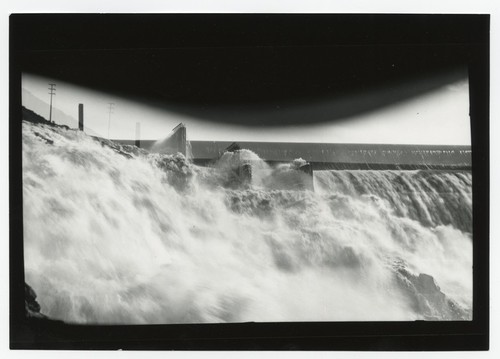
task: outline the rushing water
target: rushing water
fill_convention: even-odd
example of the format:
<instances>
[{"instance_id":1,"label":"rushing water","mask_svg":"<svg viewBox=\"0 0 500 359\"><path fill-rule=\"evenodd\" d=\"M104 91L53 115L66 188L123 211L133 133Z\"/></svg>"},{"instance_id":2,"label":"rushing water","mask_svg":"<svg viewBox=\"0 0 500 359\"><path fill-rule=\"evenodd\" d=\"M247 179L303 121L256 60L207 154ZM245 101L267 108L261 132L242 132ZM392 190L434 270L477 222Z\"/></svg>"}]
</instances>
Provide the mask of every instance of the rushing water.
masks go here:
<instances>
[{"instance_id":1,"label":"rushing water","mask_svg":"<svg viewBox=\"0 0 500 359\"><path fill-rule=\"evenodd\" d=\"M314 173L314 190L307 189L308 175L297 170L303 161L271 167L249 150L227 153L211 168L193 166L181 156L152 154L127 146L113 148L80 132L23 122L23 171L24 253L26 282L36 291L43 313L53 318L80 323L176 323L270 321L468 320L472 319L472 200L470 171L319 171ZM240 181L238 170L244 162L252 166L252 180Z\"/></svg>"}]
</instances>

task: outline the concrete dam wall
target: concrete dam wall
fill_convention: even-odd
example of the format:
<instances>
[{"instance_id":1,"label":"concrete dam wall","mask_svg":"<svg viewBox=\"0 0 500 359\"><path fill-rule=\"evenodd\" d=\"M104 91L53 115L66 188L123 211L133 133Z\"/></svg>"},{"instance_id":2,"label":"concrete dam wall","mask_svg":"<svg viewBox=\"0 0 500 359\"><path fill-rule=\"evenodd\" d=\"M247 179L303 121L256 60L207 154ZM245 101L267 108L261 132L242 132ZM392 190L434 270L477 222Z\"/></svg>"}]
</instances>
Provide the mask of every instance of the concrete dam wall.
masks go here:
<instances>
[{"instance_id":1,"label":"concrete dam wall","mask_svg":"<svg viewBox=\"0 0 500 359\"><path fill-rule=\"evenodd\" d=\"M313 164L314 170L325 169L394 169L444 168L471 169L471 146L430 145L405 145L383 144L347 144L260 142L238 142L241 148L249 149L254 152L261 158L269 162L288 162L297 158L301 158ZM210 162L220 157L232 142L228 141L190 141L192 155L194 162L202 165ZM141 147L151 150L155 141L141 140ZM124 144L134 144L134 141L116 140L116 142Z\"/></svg>"}]
</instances>

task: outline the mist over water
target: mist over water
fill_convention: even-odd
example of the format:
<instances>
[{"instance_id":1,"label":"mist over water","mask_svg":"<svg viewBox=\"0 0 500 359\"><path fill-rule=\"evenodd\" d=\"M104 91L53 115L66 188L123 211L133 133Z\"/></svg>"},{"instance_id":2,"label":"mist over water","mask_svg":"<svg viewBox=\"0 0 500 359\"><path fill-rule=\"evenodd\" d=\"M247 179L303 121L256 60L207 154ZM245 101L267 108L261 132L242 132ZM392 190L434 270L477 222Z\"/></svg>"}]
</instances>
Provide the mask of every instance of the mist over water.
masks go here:
<instances>
[{"instance_id":1,"label":"mist over water","mask_svg":"<svg viewBox=\"0 0 500 359\"><path fill-rule=\"evenodd\" d=\"M52 318L78 323L175 323L277 321L470 320L472 311L472 201L470 172L392 171L318 171L314 173L314 191L300 188L308 175L297 170L303 160L271 167L249 150L227 153L211 168L194 166L181 155L151 154L126 145L115 149L80 132L23 122L23 177L24 253L26 282L36 291L42 312ZM252 180L240 182L238 171L243 163L252 167Z\"/></svg>"}]
</instances>

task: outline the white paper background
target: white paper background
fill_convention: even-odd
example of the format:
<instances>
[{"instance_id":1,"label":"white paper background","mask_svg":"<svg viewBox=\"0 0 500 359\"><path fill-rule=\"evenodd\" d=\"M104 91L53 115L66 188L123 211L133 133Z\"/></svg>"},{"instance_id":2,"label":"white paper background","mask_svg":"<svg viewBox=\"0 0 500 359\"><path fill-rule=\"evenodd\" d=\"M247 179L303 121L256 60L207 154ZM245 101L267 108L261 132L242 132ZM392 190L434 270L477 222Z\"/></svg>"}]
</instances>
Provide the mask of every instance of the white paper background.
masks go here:
<instances>
[{"instance_id":1,"label":"white paper background","mask_svg":"<svg viewBox=\"0 0 500 359\"><path fill-rule=\"evenodd\" d=\"M197 357L218 358L231 358L236 355L240 358L258 357L275 358L359 358L419 358L424 356L430 359L437 358L496 357L500 356L499 313L499 263L496 259L500 256L499 246L500 234L499 208L500 190L494 185L500 183L500 124L498 103L500 99L499 83L499 72L495 64L500 64L499 42L500 22L500 0L457 0L453 1L437 0L352 0L348 1L334 0L260 0L240 1L218 0L178 0L174 1L150 0L135 1L99 0L74 1L62 0L2 0L0 4L1 11L0 24L1 59L0 84L1 117L0 142L0 221L1 257L0 281L1 285L0 302L0 357L65 358L69 356L75 358L82 358L90 355L97 358L161 357L193 358ZM442 353L438 352L424 353L419 352L405 353L323 352L240 352L236 353L224 352L115 352L13 351L9 351L9 273L8 269L9 257L8 239L9 231L8 128L9 71L8 64L9 23L8 18L10 13L39 13L152 13L156 12L171 13L189 12L202 13L206 12L219 13L393 13L446 13L491 14L491 68L490 119L491 187L490 238L491 252L490 277L491 317L490 352Z\"/></svg>"}]
</instances>

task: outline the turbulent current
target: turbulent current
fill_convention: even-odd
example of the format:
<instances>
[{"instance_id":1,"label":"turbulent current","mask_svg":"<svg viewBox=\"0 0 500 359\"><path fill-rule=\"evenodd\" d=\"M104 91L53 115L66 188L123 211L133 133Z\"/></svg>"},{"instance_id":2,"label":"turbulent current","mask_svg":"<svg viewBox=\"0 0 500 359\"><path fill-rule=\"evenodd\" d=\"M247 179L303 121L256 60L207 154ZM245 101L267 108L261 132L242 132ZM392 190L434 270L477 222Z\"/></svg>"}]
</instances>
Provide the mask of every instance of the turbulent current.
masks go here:
<instances>
[{"instance_id":1,"label":"turbulent current","mask_svg":"<svg viewBox=\"0 0 500 359\"><path fill-rule=\"evenodd\" d=\"M176 323L274 321L472 320L472 177L469 171L314 171L313 190L300 187L309 176L298 169L303 160L271 167L250 151L227 152L210 167L194 166L181 155L152 154L132 146L119 146L105 140L94 139L79 131L23 122L23 191L25 280L37 293L42 312L51 318L78 323ZM251 164L252 178L242 181L239 171L243 163Z\"/></svg>"}]
</instances>

